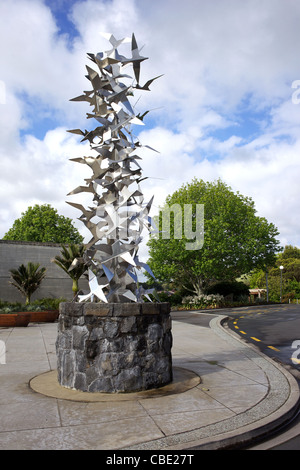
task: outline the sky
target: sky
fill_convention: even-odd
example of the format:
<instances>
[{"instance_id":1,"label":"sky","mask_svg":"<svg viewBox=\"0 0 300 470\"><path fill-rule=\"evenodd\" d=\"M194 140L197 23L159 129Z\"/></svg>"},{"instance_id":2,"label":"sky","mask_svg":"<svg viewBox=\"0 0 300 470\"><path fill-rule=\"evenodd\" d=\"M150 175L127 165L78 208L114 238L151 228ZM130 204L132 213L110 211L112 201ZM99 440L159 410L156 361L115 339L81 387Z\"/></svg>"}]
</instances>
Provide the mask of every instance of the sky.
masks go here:
<instances>
[{"instance_id":1,"label":"sky","mask_svg":"<svg viewBox=\"0 0 300 470\"><path fill-rule=\"evenodd\" d=\"M0 78L0 239L29 206L48 203L61 214L71 218L87 242L90 237L83 224L78 219L81 213L65 201L78 202L66 195L90 176L87 168L69 159L90 154L89 146L80 142L80 137L65 131L72 128L87 129L86 113L91 111L87 103L71 102L72 98L91 88L86 77L86 65L93 65L87 57L88 52L96 53L110 49L110 44L100 33L111 33L118 39L134 34L143 55L149 58L141 64L141 82L163 74L151 84L151 90L135 96L137 113L151 110L144 119L145 126L135 126L134 131L142 144L151 146L159 152L141 149L143 175L148 177L142 187L146 199L155 196L151 215L155 215L167 196L195 177L207 181L222 180L235 191L254 199L257 215L264 217L279 229L279 242L300 247L300 65L299 56L300 34L300 0L133 0L0 0L0 45L1 55ZM128 54L128 45L123 44L118 52ZM147 256L146 247L142 255Z\"/></svg>"}]
</instances>

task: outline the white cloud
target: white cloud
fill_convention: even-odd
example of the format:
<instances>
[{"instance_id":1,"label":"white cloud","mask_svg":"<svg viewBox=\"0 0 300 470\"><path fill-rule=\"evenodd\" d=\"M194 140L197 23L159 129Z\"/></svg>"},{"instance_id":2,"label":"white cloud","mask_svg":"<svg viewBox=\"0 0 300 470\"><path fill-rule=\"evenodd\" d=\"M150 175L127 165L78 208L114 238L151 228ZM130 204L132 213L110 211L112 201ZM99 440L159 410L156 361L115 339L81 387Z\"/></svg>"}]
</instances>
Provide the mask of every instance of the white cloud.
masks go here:
<instances>
[{"instance_id":1,"label":"white cloud","mask_svg":"<svg viewBox=\"0 0 300 470\"><path fill-rule=\"evenodd\" d=\"M191 148L191 153L187 152L185 142L187 134L176 135L169 131L158 129L143 133L143 142L151 141L155 147L161 149L161 155L157 156L144 151L143 158L143 167L145 175L159 174L160 180L148 180L146 193L149 197L151 193L155 195L153 211L157 212L158 206L162 205L167 195L171 194L183 184L191 181L193 177L207 181L212 181L220 178L228 184L232 189L252 198L255 202L256 208L259 216L266 217L269 222L273 222L280 229L280 240L283 245L288 243L298 245L300 244L299 232L299 210L300 188L298 181L300 172L300 140L292 145L285 142L279 143L270 137L264 143L263 147L257 143L257 147L250 145L240 145L240 140L233 137L224 142L212 141L210 143L222 158L210 161L206 158L196 161L193 157L195 149Z\"/></svg>"},{"instance_id":2,"label":"white cloud","mask_svg":"<svg viewBox=\"0 0 300 470\"><path fill-rule=\"evenodd\" d=\"M194 177L210 180L221 178L235 190L253 198L259 213L279 227L282 242L300 245L299 191L300 105L292 104L292 82L300 78L298 55L300 3L292 0L215 0L211 1L201 0L150 2L146 0L95 0L79 1L70 9L69 16L80 34L71 45L66 35L61 35L51 10L40 0L9 0L0 3L1 29L0 33L1 69L0 82L5 90L5 103L0 99L0 134L1 182L0 231L3 236L23 210L33 203L50 203L65 215L75 218L81 214L65 203L67 193L82 182L85 175L84 166L67 160L89 151L75 136L65 132L67 128L85 126L86 105L68 101L89 87L85 75L86 53L110 49L109 43L100 35L100 31L111 32L117 37L130 36L134 31L139 45L146 44L141 53L150 58L142 64L142 82L161 74L165 75L151 85L152 92L143 93L137 107L139 111L156 108L145 119L146 128L139 129L141 142L157 149L159 154L146 150L141 151L144 175L151 177L142 184L147 198L154 194L154 212L167 196ZM52 128L37 137L37 128L47 115L52 119ZM246 129L244 122L253 115L257 121L255 132Z\"/></svg>"}]
</instances>

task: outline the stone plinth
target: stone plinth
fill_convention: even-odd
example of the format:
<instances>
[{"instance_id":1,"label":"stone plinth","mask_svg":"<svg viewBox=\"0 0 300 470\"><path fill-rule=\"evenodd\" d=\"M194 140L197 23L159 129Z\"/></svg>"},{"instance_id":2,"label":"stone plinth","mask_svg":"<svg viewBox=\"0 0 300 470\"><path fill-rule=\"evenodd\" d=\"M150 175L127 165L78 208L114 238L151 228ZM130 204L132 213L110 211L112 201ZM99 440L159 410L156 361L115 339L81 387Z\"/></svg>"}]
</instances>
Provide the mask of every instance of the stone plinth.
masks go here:
<instances>
[{"instance_id":1,"label":"stone plinth","mask_svg":"<svg viewBox=\"0 0 300 470\"><path fill-rule=\"evenodd\" d=\"M170 308L169 303L77 303L68 302L60 304L60 314L58 324L58 334L56 342L56 347L58 366L58 383L65 387L81 391L114 393L115 392L130 392L160 387L172 382L172 359L171 352L172 342Z\"/></svg>"}]
</instances>

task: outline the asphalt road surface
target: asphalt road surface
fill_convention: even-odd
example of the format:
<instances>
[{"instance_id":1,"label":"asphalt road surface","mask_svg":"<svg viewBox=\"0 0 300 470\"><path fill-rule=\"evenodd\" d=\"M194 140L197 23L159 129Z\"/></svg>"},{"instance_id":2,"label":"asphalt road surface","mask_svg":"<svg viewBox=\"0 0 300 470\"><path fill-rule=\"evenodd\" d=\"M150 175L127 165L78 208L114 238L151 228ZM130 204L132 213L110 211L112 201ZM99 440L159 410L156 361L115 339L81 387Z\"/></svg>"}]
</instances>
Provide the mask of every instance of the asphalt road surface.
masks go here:
<instances>
[{"instance_id":1,"label":"asphalt road surface","mask_svg":"<svg viewBox=\"0 0 300 470\"><path fill-rule=\"evenodd\" d=\"M228 314L231 318L228 325L231 329L240 335L243 339L256 345L263 353L289 367L292 373L300 378L300 305L294 304L274 305L233 310Z\"/></svg>"}]
</instances>

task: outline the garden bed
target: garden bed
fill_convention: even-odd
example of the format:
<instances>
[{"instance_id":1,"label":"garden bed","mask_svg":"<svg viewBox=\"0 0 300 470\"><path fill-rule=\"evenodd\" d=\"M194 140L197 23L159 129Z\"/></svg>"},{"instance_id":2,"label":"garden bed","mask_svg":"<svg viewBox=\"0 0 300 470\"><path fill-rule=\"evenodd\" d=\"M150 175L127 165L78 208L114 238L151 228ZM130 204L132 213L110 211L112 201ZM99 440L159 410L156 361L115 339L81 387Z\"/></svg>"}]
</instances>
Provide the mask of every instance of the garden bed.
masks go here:
<instances>
[{"instance_id":1,"label":"garden bed","mask_svg":"<svg viewBox=\"0 0 300 470\"><path fill-rule=\"evenodd\" d=\"M173 311L196 311L203 310L212 311L220 309L225 309L245 307L259 306L272 305L280 304L280 302L264 301L260 302L249 302L245 303L239 302L225 303L222 305L207 306L199 305L194 305L186 306L188 305L182 306L184 305L172 306L171 309Z\"/></svg>"},{"instance_id":2,"label":"garden bed","mask_svg":"<svg viewBox=\"0 0 300 470\"><path fill-rule=\"evenodd\" d=\"M11 303L6 301L0 301L0 327L4 326L8 326L12 327L17 326L26 326L30 323L39 322L55 322L59 316L59 303L65 300L61 298L57 299L50 299L46 298L37 300L27 305L16 302Z\"/></svg>"},{"instance_id":3,"label":"garden bed","mask_svg":"<svg viewBox=\"0 0 300 470\"><path fill-rule=\"evenodd\" d=\"M8 313L0 313L0 327L15 327L19 326L24 327L28 326L28 323L39 322L53 322L57 320L59 315L59 310L50 310L48 311L37 311L29 312L31 311Z\"/></svg>"},{"instance_id":4,"label":"garden bed","mask_svg":"<svg viewBox=\"0 0 300 470\"><path fill-rule=\"evenodd\" d=\"M0 314L0 327L27 327L30 321L30 314L28 313L14 313L6 314L2 313L4 314Z\"/></svg>"},{"instance_id":5,"label":"garden bed","mask_svg":"<svg viewBox=\"0 0 300 470\"><path fill-rule=\"evenodd\" d=\"M34 311L30 312L30 311L23 312L19 312L19 314L25 315L29 314L30 316L30 322L53 322L57 320L59 315L59 311L57 310L51 310L47 311Z\"/></svg>"}]
</instances>

